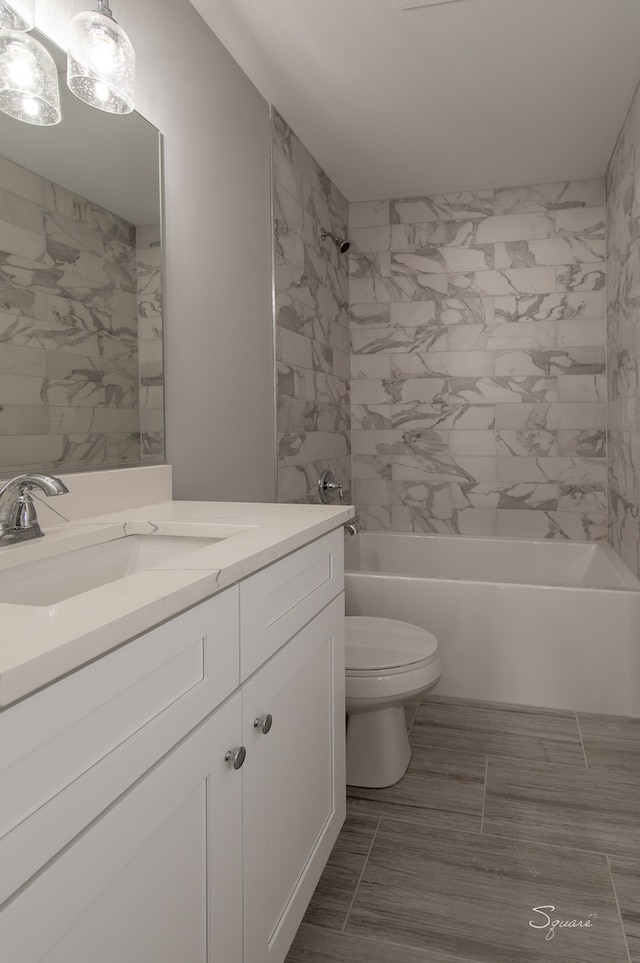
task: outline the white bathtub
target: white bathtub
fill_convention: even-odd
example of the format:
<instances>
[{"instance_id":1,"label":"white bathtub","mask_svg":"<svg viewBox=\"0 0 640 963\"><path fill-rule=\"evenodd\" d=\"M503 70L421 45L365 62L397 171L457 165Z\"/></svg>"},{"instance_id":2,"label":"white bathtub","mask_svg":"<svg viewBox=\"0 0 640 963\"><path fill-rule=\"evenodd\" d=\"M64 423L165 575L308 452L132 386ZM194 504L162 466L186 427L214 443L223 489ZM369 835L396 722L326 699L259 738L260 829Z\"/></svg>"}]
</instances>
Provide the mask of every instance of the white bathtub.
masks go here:
<instances>
[{"instance_id":1,"label":"white bathtub","mask_svg":"<svg viewBox=\"0 0 640 963\"><path fill-rule=\"evenodd\" d=\"M468 698L640 717L640 584L607 544L454 536L381 533L364 533L348 538L345 545L346 603L348 615L373 615L406 620L432 631L440 641L445 669L436 694Z\"/></svg>"}]
</instances>

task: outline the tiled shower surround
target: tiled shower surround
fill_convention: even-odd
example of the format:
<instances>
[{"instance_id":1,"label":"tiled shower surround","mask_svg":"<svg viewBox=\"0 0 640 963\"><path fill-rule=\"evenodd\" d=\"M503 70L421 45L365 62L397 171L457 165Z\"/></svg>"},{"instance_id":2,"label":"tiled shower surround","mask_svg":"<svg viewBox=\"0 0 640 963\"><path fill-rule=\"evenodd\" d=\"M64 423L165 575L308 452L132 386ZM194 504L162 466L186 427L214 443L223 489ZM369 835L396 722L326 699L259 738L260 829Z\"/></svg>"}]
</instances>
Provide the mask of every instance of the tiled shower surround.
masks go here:
<instances>
[{"instance_id":1,"label":"tiled shower surround","mask_svg":"<svg viewBox=\"0 0 640 963\"><path fill-rule=\"evenodd\" d=\"M330 468L344 487L345 499L350 499L349 362L348 257L339 255L333 241L320 238L322 228L342 237L347 235L347 202L276 111L272 110L272 182L274 225L274 260L278 458L277 500L281 502L318 502L317 482L323 469Z\"/></svg>"},{"instance_id":2,"label":"tiled shower surround","mask_svg":"<svg viewBox=\"0 0 640 963\"><path fill-rule=\"evenodd\" d=\"M586 539L607 538L606 467L606 346L604 181L591 180L350 205L352 373L351 392L354 500L364 529Z\"/></svg>"},{"instance_id":3,"label":"tiled shower surround","mask_svg":"<svg viewBox=\"0 0 640 963\"><path fill-rule=\"evenodd\" d=\"M161 367L161 341L151 329L151 316L160 316L159 228L148 229L140 244L141 262L136 257L136 228L122 218L21 167L0 158L0 473L9 474L30 467L75 468L138 463L145 457L160 459L164 448L162 426L156 412L146 414L147 424L140 425L140 377L157 380ZM138 347L138 302L150 311L142 373ZM158 398L144 397L157 408ZM146 444L141 447L141 431L145 432Z\"/></svg>"},{"instance_id":4,"label":"tiled shower surround","mask_svg":"<svg viewBox=\"0 0 640 963\"><path fill-rule=\"evenodd\" d=\"M136 226L138 347L140 378L140 461L160 461L164 456L165 447L164 428L164 374L163 351L163 311L161 278L162 264L161 231L160 225Z\"/></svg>"},{"instance_id":5,"label":"tiled shower surround","mask_svg":"<svg viewBox=\"0 0 640 963\"><path fill-rule=\"evenodd\" d=\"M637 92L610 162L607 175L608 258L607 262L608 294L608 392L610 538L615 549L635 574L640 575L640 417L639 394L640 323L640 93Z\"/></svg>"}]
</instances>

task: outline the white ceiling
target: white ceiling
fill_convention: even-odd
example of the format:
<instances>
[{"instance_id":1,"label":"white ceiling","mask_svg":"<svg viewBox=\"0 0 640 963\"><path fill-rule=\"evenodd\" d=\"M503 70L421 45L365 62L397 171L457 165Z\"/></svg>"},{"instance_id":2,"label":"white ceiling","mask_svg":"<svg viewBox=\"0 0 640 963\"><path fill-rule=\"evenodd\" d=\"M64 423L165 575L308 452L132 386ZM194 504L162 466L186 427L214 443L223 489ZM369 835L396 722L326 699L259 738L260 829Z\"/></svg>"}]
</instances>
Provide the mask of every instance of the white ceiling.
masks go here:
<instances>
[{"instance_id":1,"label":"white ceiling","mask_svg":"<svg viewBox=\"0 0 640 963\"><path fill-rule=\"evenodd\" d=\"M190 0L263 95L274 104L349 201L411 196L602 176L640 76L640 0L462 0L406 9L396 0Z\"/></svg>"}]
</instances>

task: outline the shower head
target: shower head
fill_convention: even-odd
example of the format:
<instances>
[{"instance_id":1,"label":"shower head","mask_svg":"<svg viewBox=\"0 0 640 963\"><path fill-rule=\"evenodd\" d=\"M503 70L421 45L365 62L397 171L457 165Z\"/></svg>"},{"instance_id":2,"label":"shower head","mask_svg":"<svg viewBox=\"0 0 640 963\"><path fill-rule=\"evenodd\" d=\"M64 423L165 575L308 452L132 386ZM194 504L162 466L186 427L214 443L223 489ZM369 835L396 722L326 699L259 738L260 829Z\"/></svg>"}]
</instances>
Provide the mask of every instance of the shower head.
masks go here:
<instances>
[{"instance_id":1,"label":"shower head","mask_svg":"<svg viewBox=\"0 0 640 963\"><path fill-rule=\"evenodd\" d=\"M337 237L333 234L322 229L321 232L321 239L324 240L329 237L335 244L340 254L344 254L350 249L350 242L346 240Z\"/></svg>"}]
</instances>

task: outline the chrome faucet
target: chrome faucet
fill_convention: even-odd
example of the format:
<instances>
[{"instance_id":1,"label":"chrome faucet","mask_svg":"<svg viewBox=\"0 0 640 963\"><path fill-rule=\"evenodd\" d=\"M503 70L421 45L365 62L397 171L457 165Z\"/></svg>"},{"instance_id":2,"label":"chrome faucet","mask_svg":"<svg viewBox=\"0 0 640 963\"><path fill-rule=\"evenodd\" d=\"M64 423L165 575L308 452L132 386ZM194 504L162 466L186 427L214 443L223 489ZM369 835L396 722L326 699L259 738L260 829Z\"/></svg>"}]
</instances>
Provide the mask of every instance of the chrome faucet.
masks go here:
<instances>
[{"instance_id":1,"label":"chrome faucet","mask_svg":"<svg viewBox=\"0 0 640 963\"><path fill-rule=\"evenodd\" d=\"M49 496L67 493L68 489L60 479L43 473L35 472L17 476L7 482L0 490L0 540L15 542L23 541L44 535L38 522L35 504L28 492L37 488Z\"/></svg>"},{"instance_id":2,"label":"chrome faucet","mask_svg":"<svg viewBox=\"0 0 640 963\"><path fill-rule=\"evenodd\" d=\"M357 535L360 531L360 527L356 517L355 517L348 522L343 525L345 533L352 535Z\"/></svg>"},{"instance_id":3,"label":"chrome faucet","mask_svg":"<svg viewBox=\"0 0 640 963\"><path fill-rule=\"evenodd\" d=\"M338 495L341 502L344 498L343 484L335 482L334 476L331 470L327 469L323 471L318 483L318 488L321 501L325 504L329 504L333 498L334 492Z\"/></svg>"}]
</instances>

